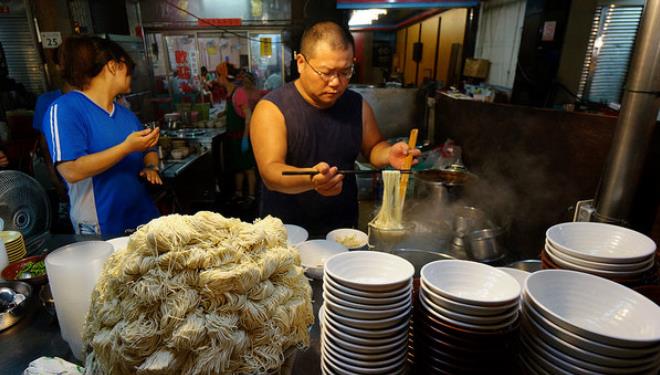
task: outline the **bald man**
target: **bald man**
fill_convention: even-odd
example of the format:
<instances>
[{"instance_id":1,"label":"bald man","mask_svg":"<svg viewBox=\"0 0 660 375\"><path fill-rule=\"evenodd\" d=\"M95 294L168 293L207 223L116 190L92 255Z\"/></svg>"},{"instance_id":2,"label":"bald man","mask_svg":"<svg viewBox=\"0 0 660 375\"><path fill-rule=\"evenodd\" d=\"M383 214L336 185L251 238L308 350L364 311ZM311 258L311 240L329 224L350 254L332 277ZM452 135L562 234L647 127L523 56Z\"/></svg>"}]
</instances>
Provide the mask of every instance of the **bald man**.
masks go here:
<instances>
[{"instance_id":1,"label":"bald man","mask_svg":"<svg viewBox=\"0 0 660 375\"><path fill-rule=\"evenodd\" d=\"M399 169L410 152L415 157L421 155L418 149L409 150L407 144L402 142L392 145L384 140L378 128L372 108L358 93L347 89L354 70L354 42L350 33L340 25L330 22L319 22L304 31L300 51L295 57L300 77L270 93L256 106L250 125L250 135L257 164L263 183L260 216L273 215L288 223L305 227L314 235L323 235L334 228L357 227L358 216L357 185L355 176L338 174L339 169L353 169L355 160L360 153L378 169L389 165ZM319 173L313 176L282 176L282 171L305 171L313 170Z\"/></svg>"}]
</instances>

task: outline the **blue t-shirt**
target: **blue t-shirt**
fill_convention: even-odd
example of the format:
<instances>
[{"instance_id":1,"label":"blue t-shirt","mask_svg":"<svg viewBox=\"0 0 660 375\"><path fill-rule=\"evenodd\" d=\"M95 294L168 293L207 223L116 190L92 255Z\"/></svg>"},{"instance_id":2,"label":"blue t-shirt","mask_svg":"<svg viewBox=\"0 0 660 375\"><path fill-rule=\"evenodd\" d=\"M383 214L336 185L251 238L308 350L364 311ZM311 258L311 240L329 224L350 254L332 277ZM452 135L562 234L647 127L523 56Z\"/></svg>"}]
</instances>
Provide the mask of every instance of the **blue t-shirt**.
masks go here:
<instances>
[{"instance_id":1,"label":"blue t-shirt","mask_svg":"<svg viewBox=\"0 0 660 375\"><path fill-rule=\"evenodd\" d=\"M144 180L139 177L139 173L144 167L144 152L133 152L104 172L93 177L68 185L71 205L71 219L77 234L84 228L88 231L90 227L104 235L121 235L125 229L134 228L158 216L158 212L148 194ZM115 103L113 111L108 112L79 91L73 91L62 96L51 105L43 121L43 129L51 154L53 163L75 160L83 156L100 152L122 143L129 134L142 128L141 124L135 115L124 107Z\"/></svg>"},{"instance_id":2,"label":"blue t-shirt","mask_svg":"<svg viewBox=\"0 0 660 375\"><path fill-rule=\"evenodd\" d=\"M47 92L39 96L36 103L34 112L33 121L33 128L43 134L42 127L44 116L51 104L63 94L61 90L57 89L57 90Z\"/></svg>"}]
</instances>

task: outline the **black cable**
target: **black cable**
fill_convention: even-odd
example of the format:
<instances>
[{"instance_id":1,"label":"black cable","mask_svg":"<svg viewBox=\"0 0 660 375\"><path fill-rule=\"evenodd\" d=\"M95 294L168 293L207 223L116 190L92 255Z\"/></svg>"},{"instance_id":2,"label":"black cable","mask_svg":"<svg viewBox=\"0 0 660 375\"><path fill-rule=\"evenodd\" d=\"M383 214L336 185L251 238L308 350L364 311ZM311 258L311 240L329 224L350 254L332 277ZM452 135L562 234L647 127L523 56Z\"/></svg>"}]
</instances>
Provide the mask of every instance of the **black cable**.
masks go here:
<instances>
[{"instance_id":1,"label":"black cable","mask_svg":"<svg viewBox=\"0 0 660 375\"><path fill-rule=\"evenodd\" d=\"M163 1L168 5L194 18L199 22L205 24L225 33L231 34L239 38L248 39L246 40L257 42L261 42L261 40L255 39L245 36L240 33L223 28L216 25L206 20L201 18L185 9L178 6L167 0ZM284 40L276 41L271 40L270 44L283 44Z\"/></svg>"}]
</instances>

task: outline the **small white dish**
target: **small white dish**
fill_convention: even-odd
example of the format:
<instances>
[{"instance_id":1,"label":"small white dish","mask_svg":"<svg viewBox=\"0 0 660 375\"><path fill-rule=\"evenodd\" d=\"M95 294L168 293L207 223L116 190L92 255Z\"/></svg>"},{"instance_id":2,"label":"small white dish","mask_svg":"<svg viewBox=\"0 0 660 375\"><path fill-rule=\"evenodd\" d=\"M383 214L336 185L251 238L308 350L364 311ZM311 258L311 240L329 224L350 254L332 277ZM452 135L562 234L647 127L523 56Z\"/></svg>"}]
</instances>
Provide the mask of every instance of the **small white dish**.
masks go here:
<instances>
[{"instance_id":1,"label":"small white dish","mask_svg":"<svg viewBox=\"0 0 660 375\"><path fill-rule=\"evenodd\" d=\"M128 236L124 236L126 237L119 237L108 240L106 242L110 243L114 248L115 252L119 250L125 249L128 245L130 237Z\"/></svg>"},{"instance_id":2,"label":"small white dish","mask_svg":"<svg viewBox=\"0 0 660 375\"><path fill-rule=\"evenodd\" d=\"M477 325L497 325L509 321L518 315L518 311L517 306L503 314L492 316L476 316L458 313L442 307L433 303L426 295L423 289L419 294L419 298L424 300L427 306L429 307L439 314L465 323Z\"/></svg>"},{"instance_id":3,"label":"small white dish","mask_svg":"<svg viewBox=\"0 0 660 375\"><path fill-rule=\"evenodd\" d=\"M526 280L531 274L531 273L513 268L507 267L496 267L500 270L512 276L519 284L522 290L524 288Z\"/></svg>"},{"instance_id":4,"label":"small white dish","mask_svg":"<svg viewBox=\"0 0 660 375\"><path fill-rule=\"evenodd\" d=\"M603 278L585 273L566 270L543 270L533 274L528 278L525 289L525 300L545 317L554 323L576 334L605 344L626 347L647 347L653 345L660 345L660 307L642 295L624 286Z\"/></svg>"},{"instance_id":5,"label":"small white dish","mask_svg":"<svg viewBox=\"0 0 660 375\"><path fill-rule=\"evenodd\" d=\"M320 240L311 240L309 241L305 241L297 245L296 248L300 255L302 265L308 275L316 279L322 279L324 266L327 260L338 254L343 253L349 250L334 241Z\"/></svg>"},{"instance_id":6,"label":"small white dish","mask_svg":"<svg viewBox=\"0 0 660 375\"><path fill-rule=\"evenodd\" d=\"M336 229L330 232L326 235L326 239L337 242L350 249L358 249L362 248L366 246L368 242L368 235L365 233L359 230L348 228L343 228L341 229Z\"/></svg>"},{"instance_id":7,"label":"small white dish","mask_svg":"<svg viewBox=\"0 0 660 375\"><path fill-rule=\"evenodd\" d=\"M411 307L410 303L389 309L371 310L347 307L333 301L324 294L325 304L326 308L342 316L350 318L369 320L381 320L396 316L406 311L410 310Z\"/></svg>"},{"instance_id":8,"label":"small white dish","mask_svg":"<svg viewBox=\"0 0 660 375\"><path fill-rule=\"evenodd\" d=\"M388 298L398 299L402 297L403 294L410 294L412 290L412 279L408 284L396 289L384 292L378 291L372 292L359 290L345 286L333 279L330 275L326 273L323 278L324 282L334 287L335 290L338 290L351 295L359 297L363 297L367 300L371 299L376 300L384 301ZM379 304L387 304L393 302L383 302ZM364 302L362 303L369 304L368 302ZM377 305L377 302L373 303Z\"/></svg>"},{"instance_id":9,"label":"small white dish","mask_svg":"<svg viewBox=\"0 0 660 375\"><path fill-rule=\"evenodd\" d=\"M443 260L426 264L421 271L421 278L432 291L445 297L464 303L483 306L506 305L518 300L521 292L521 288L517 281L510 275L494 267L476 262L459 260Z\"/></svg>"},{"instance_id":10,"label":"small white dish","mask_svg":"<svg viewBox=\"0 0 660 375\"><path fill-rule=\"evenodd\" d=\"M410 283L414 274L414 267L410 262L398 256L386 253L371 251L354 251L336 255L327 260L325 270L327 274L340 284L356 290L375 292L384 292L400 289Z\"/></svg>"},{"instance_id":11,"label":"small white dish","mask_svg":"<svg viewBox=\"0 0 660 375\"><path fill-rule=\"evenodd\" d=\"M641 233L619 226L610 224L589 222L571 222L554 225L546 231L546 238L554 247L570 255L590 261L609 263L632 263L642 261L651 256L656 251L656 245L653 240Z\"/></svg>"},{"instance_id":12,"label":"small white dish","mask_svg":"<svg viewBox=\"0 0 660 375\"><path fill-rule=\"evenodd\" d=\"M477 316L487 316L500 315L514 308L519 304L515 301L507 305L495 306L481 306L461 303L442 296L434 292L427 285L424 280L421 280L420 288L423 288L428 298L432 300L435 304L459 313Z\"/></svg>"},{"instance_id":13,"label":"small white dish","mask_svg":"<svg viewBox=\"0 0 660 375\"><path fill-rule=\"evenodd\" d=\"M297 225L289 224L285 224L285 226L287 233L288 242L291 246L295 246L302 242L306 241L308 238L308 231L302 227Z\"/></svg>"}]
</instances>

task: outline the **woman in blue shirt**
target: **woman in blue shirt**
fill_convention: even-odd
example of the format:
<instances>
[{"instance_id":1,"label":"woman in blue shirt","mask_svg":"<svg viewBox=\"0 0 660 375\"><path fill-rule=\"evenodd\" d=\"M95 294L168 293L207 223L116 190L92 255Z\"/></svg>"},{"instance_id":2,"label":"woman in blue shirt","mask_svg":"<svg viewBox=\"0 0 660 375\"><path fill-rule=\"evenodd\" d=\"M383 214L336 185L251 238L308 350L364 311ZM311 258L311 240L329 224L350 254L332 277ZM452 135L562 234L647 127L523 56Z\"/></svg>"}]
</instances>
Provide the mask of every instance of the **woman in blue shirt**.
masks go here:
<instances>
[{"instance_id":1,"label":"woman in blue shirt","mask_svg":"<svg viewBox=\"0 0 660 375\"><path fill-rule=\"evenodd\" d=\"M97 37L73 37L66 40L62 47L63 78L75 89L54 101L44 116L43 129L53 161L58 171L67 182L71 206L70 215L76 233L110 236L122 234L127 229L136 227L158 216L158 212L149 196L145 185L139 175L154 185L163 183L158 174L158 154L152 149L158 142L159 130L144 129L135 115L124 107L115 103L117 95L130 92L131 74L134 64L129 55L115 42Z\"/></svg>"}]
</instances>

